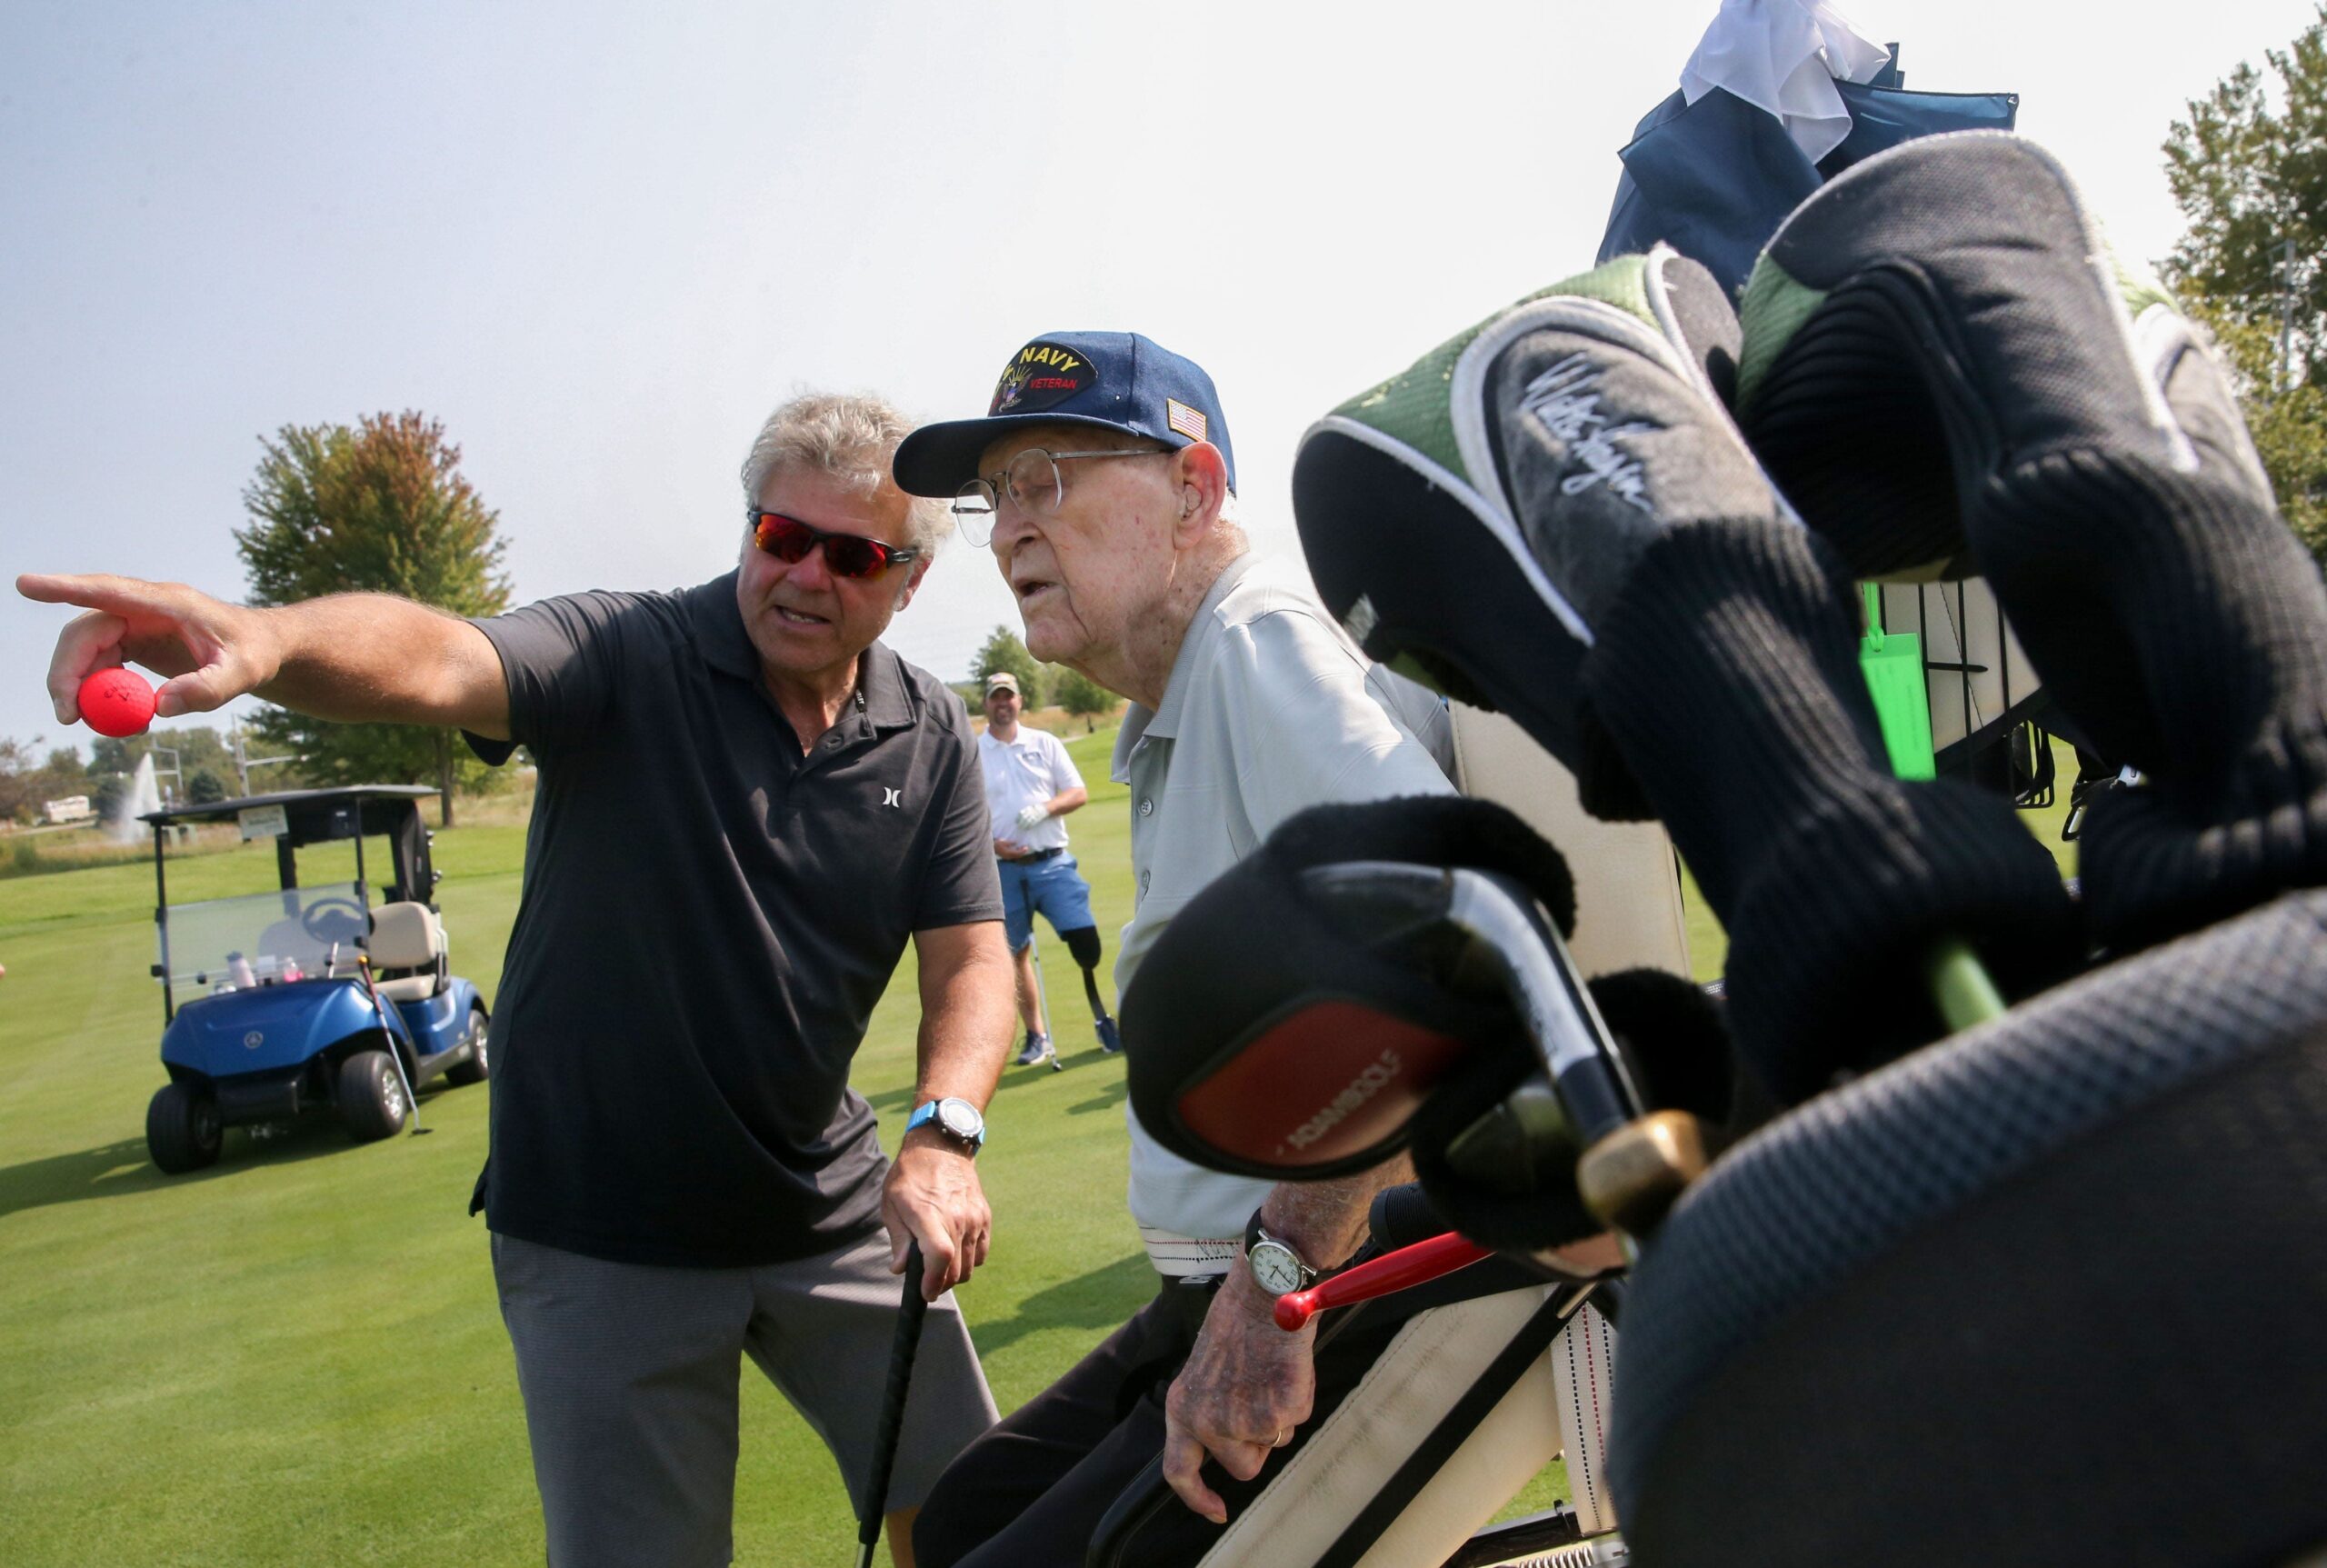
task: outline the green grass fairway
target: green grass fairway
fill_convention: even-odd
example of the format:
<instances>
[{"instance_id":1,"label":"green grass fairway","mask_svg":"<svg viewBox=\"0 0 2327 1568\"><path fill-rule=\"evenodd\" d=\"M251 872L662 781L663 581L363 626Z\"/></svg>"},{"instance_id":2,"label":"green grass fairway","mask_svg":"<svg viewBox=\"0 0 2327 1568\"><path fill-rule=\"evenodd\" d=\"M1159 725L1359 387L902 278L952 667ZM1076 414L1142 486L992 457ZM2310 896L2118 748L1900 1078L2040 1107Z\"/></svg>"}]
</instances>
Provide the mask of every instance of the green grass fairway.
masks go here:
<instances>
[{"instance_id":1,"label":"green grass fairway","mask_svg":"<svg viewBox=\"0 0 2327 1568\"><path fill-rule=\"evenodd\" d=\"M425 1134L357 1148L328 1120L261 1145L233 1131L222 1164L193 1177L164 1178L149 1164L142 1138L145 1102L160 1083L150 863L0 880L0 1564L534 1563L543 1544L520 1403L492 1284L484 1227L464 1210L486 1141L486 1091L439 1088L423 1096ZM1074 964L1044 928L1052 1024L1071 1071L1010 1069L990 1113L994 1140L980 1167L997 1215L995 1252L964 1298L996 1398L1006 1411L1037 1392L1143 1301L1153 1286L1121 1201L1125 1174L1123 1064L1098 1053ZM840 1563L854 1531L823 1445L754 1371L745 1370L736 1523L740 1563ZM456 968L493 993L518 895L524 827L478 824L441 833L435 851ZM1105 780L1111 730L1070 744L1094 797L1071 824L1110 958L1131 904L1126 792ZM910 952L859 1055L856 1074L893 1145L909 1105L916 1014ZM172 862L173 902L271 889L273 854L262 846ZM1726 943L1691 886L1688 910L1695 968L1717 974ZM2073 867L2056 834L2074 763L2068 758L2057 807L2025 819ZM1545 1507L1564 1482L1554 1466L1509 1512ZM307 881L330 874L309 851Z\"/></svg>"},{"instance_id":2,"label":"green grass fairway","mask_svg":"<svg viewBox=\"0 0 2327 1568\"><path fill-rule=\"evenodd\" d=\"M145 1102L160 1084L150 863L0 881L0 1564L538 1564L544 1550L520 1403L493 1287L483 1224L464 1211L486 1145L486 1090L437 1088L422 1095L426 1135L356 1147L327 1119L262 1145L233 1130L221 1164L192 1177L162 1177L142 1140ZM994 1142L979 1164L998 1219L994 1257L963 1296L996 1398L1006 1411L1038 1391L1144 1300L1154 1287L1122 1202L1126 1165L1122 1062L1099 1054L1074 964L1042 927L1052 1025L1070 1071L1011 1069L989 1113ZM853 1549L854 1529L832 1461L804 1423L746 1365L736 1516L739 1563L840 1563ZM468 826L440 833L435 852L455 969L493 994L518 896L523 827ZM1112 730L1072 742L1094 799L1071 823L1109 955L1131 908L1126 792L1105 780ZM892 1147L909 1107L916 1014L910 954L860 1053L856 1074ZM263 846L172 862L172 902L259 892L274 886L273 854ZM1561 1482L1555 1468L1513 1506L1545 1507ZM301 857L310 883L327 875L312 850Z\"/></svg>"}]
</instances>

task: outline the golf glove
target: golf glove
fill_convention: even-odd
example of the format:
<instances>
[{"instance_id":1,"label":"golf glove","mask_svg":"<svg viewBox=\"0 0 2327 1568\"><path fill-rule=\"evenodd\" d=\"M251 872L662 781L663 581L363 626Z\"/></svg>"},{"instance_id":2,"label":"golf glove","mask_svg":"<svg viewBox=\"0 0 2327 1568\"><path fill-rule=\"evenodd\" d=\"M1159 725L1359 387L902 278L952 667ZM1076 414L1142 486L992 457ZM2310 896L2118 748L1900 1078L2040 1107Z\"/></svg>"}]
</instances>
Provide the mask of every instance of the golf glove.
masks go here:
<instances>
[{"instance_id":1,"label":"golf glove","mask_svg":"<svg viewBox=\"0 0 2327 1568\"><path fill-rule=\"evenodd\" d=\"M1043 804L1029 804L1019 813L1016 818L1016 826L1022 831L1031 831L1049 820L1051 814Z\"/></svg>"}]
</instances>

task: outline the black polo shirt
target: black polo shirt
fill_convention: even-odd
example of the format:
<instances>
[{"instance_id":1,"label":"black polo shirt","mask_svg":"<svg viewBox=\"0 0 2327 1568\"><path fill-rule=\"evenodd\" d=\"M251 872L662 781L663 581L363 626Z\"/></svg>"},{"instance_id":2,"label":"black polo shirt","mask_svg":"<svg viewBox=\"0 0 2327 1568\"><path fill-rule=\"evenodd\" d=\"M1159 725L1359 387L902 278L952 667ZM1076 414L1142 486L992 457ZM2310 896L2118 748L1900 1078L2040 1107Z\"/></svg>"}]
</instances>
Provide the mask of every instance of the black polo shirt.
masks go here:
<instances>
[{"instance_id":1,"label":"black polo shirt","mask_svg":"<svg viewBox=\"0 0 2327 1568\"><path fill-rule=\"evenodd\" d=\"M806 754L763 683L728 576L672 594L593 593L544 602L477 624L497 647L506 674L514 744L468 737L478 755L498 764L522 742L540 766L523 894L493 1017L492 1152L477 1192L493 1231L605 1259L690 1266L741 1266L810 1256L859 1240L876 1226L883 1160L870 1108L846 1084L852 1057L913 931L1000 918L1001 905L975 744L959 697L877 643L863 655L858 690L837 723Z\"/></svg>"}]
</instances>

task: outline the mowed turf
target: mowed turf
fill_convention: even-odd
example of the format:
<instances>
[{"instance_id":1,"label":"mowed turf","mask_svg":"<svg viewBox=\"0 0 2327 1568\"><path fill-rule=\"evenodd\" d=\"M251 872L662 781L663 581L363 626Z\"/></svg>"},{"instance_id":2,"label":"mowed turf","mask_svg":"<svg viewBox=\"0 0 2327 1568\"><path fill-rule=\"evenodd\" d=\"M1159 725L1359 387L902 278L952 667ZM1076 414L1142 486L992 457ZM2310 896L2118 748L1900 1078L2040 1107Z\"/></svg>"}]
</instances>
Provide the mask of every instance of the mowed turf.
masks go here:
<instances>
[{"instance_id":1,"label":"mowed turf","mask_svg":"<svg viewBox=\"0 0 2327 1568\"><path fill-rule=\"evenodd\" d=\"M422 1097L423 1135L356 1147L328 1117L262 1144L231 1131L221 1164L192 1177L161 1176L143 1144L145 1104L160 1084L150 866L130 864L0 882L0 1564L538 1563L544 1549L519 1395L493 1288L484 1225L464 1212L486 1146L486 1090L435 1087ZM1038 1392L1146 1299L1154 1286L1124 1207L1123 1064L1099 1053L1074 964L1046 927L1040 929L1054 1031L1070 1070L1010 1069L989 1113L994 1139L979 1167L997 1215L994 1257L962 1296L998 1402L1007 1411ZM824 1445L754 1371L745 1367L735 1506L739 1563L840 1563L851 1551L854 1526ZM476 825L440 833L435 852L454 967L493 994L519 895L524 829ZM1132 901L1125 791L1105 779L1112 730L1072 743L1094 799L1070 823L1111 964ZM910 949L859 1054L855 1074L892 1148L909 1108L917 1010ZM274 857L265 847L172 862L172 902L271 889ZM1545 1506L1561 1484L1554 1467L1513 1509ZM307 851L305 881L334 874Z\"/></svg>"},{"instance_id":2,"label":"mowed turf","mask_svg":"<svg viewBox=\"0 0 2327 1568\"><path fill-rule=\"evenodd\" d=\"M235 1131L220 1165L189 1178L160 1176L143 1146L144 1106L160 1083L150 866L135 864L0 881L0 1564L537 1563L543 1546L524 1423L480 1223L464 1213L486 1141L486 1091L439 1087L423 1094L424 1135L357 1147L328 1119L261 1145ZM1071 1071L1010 1068L990 1114L994 1137L979 1167L998 1216L994 1254L963 1297L997 1400L1006 1411L1037 1392L1139 1304L1153 1288L1124 1208L1123 1064L1098 1053L1074 965L1047 929L1041 930L1054 1028ZM736 1513L739 1563L841 1563L854 1533L833 1465L818 1440L754 1371L744 1372ZM519 893L523 828L474 825L440 834L436 854L455 968L493 994ZM1131 905L1126 792L1105 780L1110 730L1071 744L1094 798L1070 823L1110 957ZM855 1075L893 1146L909 1106L916 1013L911 951L860 1052ZM272 853L263 848L172 862L173 900L228 896L273 887ZM1692 954L1700 975L1719 974L1723 936L1690 888ZM1505 1512L1545 1507L1564 1483L1555 1465ZM2029 824L2057 846L2071 759L2055 807Z\"/></svg>"}]
</instances>

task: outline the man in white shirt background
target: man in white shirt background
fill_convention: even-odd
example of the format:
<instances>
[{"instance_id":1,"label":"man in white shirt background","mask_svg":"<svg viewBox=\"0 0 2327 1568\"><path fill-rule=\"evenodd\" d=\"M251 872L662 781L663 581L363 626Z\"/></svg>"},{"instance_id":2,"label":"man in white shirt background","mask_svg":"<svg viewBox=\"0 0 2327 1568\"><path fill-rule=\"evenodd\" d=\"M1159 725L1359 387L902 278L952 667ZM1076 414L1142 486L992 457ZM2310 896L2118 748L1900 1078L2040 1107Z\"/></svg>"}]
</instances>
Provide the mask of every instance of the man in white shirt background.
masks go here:
<instances>
[{"instance_id":1,"label":"man in white shirt background","mask_svg":"<svg viewBox=\"0 0 2327 1568\"><path fill-rule=\"evenodd\" d=\"M980 739L981 761L1004 895L1005 936L1015 967L1018 1006L1026 1034L1016 1064L1062 1066L1047 1027L1035 966L1034 919L1038 911L1048 921L1078 964L1103 1050L1112 1054L1121 1049L1116 1026L1103 1000L1094 974L1103 951L1090 906L1089 890L1068 847L1064 816L1087 804L1088 792L1064 744L1048 732L1020 724L1024 695L1014 674L998 671L987 678L984 700L987 726Z\"/></svg>"}]
</instances>

